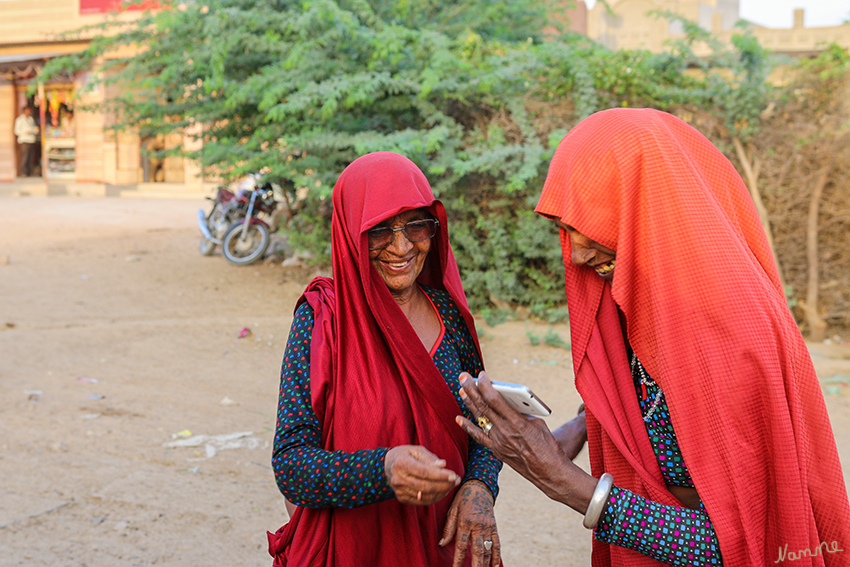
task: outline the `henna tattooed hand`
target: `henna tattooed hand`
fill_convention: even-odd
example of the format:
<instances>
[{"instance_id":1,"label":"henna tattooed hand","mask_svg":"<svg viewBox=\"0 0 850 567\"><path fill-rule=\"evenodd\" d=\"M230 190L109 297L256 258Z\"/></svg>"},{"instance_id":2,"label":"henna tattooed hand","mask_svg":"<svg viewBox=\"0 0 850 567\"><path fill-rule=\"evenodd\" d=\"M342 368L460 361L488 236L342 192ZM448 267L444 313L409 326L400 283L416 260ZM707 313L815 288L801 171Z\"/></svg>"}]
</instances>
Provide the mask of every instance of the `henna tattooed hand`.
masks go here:
<instances>
[{"instance_id":1,"label":"henna tattooed hand","mask_svg":"<svg viewBox=\"0 0 850 567\"><path fill-rule=\"evenodd\" d=\"M494 499L490 491L485 484L477 480L471 480L464 483L456 494L448 515L440 545L444 546L456 539L453 567L461 567L467 554L471 553L472 567L496 567L500 565L500 543L493 509ZM485 542L492 542L490 548L485 547Z\"/></svg>"}]
</instances>

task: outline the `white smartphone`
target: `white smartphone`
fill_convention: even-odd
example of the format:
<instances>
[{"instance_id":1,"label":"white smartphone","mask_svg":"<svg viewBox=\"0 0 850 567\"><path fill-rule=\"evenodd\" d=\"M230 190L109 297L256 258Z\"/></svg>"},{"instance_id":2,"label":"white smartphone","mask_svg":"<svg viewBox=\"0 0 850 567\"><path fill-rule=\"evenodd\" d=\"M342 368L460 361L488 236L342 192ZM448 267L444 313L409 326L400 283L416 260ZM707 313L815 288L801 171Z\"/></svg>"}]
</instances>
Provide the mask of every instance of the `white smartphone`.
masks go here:
<instances>
[{"instance_id":1,"label":"white smartphone","mask_svg":"<svg viewBox=\"0 0 850 567\"><path fill-rule=\"evenodd\" d=\"M514 409L519 412L527 415L540 416L545 417L550 415L551 411L545 403L541 400L525 385L495 381L491 381L495 390L499 392L508 404ZM478 378L473 380L478 386Z\"/></svg>"}]
</instances>

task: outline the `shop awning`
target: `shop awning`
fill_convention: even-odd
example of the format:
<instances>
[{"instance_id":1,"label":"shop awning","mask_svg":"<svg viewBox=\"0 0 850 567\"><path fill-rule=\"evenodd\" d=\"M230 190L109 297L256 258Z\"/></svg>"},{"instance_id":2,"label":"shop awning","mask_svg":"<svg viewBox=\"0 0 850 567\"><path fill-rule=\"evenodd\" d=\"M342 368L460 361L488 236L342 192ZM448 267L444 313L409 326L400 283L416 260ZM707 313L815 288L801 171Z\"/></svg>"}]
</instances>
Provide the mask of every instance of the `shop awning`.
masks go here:
<instances>
[{"instance_id":1,"label":"shop awning","mask_svg":"<svg viewBox=\"0 0 850 567\"><path fill-rule=\"evenodd\" d=\"M4 55L0 55L0 64L33 61L31 62L41 61L63 55L68 55L68 52L48 52L46 53L26 54Z\"/></svg>"},{"instance_id":2,"label":"shop awning","mask_svg":"<svg viewBox=\"0 0 850 567\"><path fill-rule=\"evenodd\" d=\"M0 75L9 80L30 78L36 74L43 66L48 59L59 56L70 54L66 52L43 52L45 53L23 54L12 54L8 55L0 54Z\"/></svg>"}]
</instances>

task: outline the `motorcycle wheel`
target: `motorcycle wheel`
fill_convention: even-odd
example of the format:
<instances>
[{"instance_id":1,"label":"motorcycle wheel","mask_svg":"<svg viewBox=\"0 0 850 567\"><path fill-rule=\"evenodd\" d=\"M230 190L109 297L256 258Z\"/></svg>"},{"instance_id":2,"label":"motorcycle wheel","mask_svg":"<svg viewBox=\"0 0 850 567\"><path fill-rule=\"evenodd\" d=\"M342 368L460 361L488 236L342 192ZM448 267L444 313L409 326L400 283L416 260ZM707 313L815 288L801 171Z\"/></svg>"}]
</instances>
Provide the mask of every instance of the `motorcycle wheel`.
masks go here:
<instances>
[{"instance_id":1,"label":"motorcycle wheel","mask_svg":"<svg viewBox=\"0 0 850 567\"><path fill-rule=\"evenodd\" d=\"M200 254L204 256L208 256L212 255L216 247L215 243L202 236L199 247Z\"/></svg>"},{"instance_id":2,"label":"motorcycle wheel","mask_svg":"<svg viewBox=\"0 0 850 567\"><path fill-rule=\"evenodd\" d=\"M262 258L270 242L270 230L262 224L253 224L248 227L248 232L244 241L241 238L243 222L236 222L228 229L223 238L222 251L224 258L229 262L236 265L249 265Z\"/></svg>"}]
</instances>

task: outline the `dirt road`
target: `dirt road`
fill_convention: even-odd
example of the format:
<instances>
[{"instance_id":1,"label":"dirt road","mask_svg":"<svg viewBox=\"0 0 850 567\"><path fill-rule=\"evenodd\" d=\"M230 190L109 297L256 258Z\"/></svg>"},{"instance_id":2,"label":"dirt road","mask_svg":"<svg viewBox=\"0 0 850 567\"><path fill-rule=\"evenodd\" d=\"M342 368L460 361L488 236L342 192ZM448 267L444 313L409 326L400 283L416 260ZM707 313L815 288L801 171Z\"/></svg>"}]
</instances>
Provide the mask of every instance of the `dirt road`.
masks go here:
<instances>
[{"instance_id":1,"label":"dirt road","mask_svg":"<svg viewBox=\"0 0 850 567\"><path fill-rule=\"evenodd\" d=\"M0 565L93 566L136 565L201 566L270 566L264 533L285 523L286 513L269 464L281 358L295 302L309 273L284 271L277 263L235 269L218 256L200 257L194 210L205 206L201 200L143 200L28 197L0 199L0 469ZM497 510L506 566L589 565L590 534L582 528L580 515L550 501L511 471L503 472ZM553 407L552 426L572 416L580 400L574 390L568 351L544 345L530 346L527 332L544 335L550 327L521 322L480 328L485 359L494 377L522 379ZM850 392L835 380L827 398L845 469L850 468ZM848 349L818 346L814 353L823 377L850 376ZM200 435L232 435L230 439L208 438L191 447L166 445ZM242 328L251 328L251 337L237 338ZM587 467L585 452L576 461ZM554 328L566 339L566 327Z\"/></svg>"}]
</instances>

